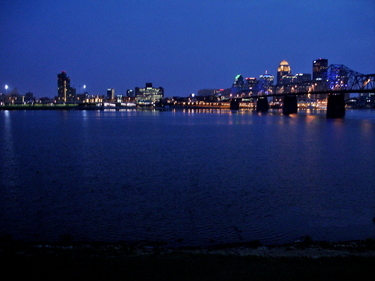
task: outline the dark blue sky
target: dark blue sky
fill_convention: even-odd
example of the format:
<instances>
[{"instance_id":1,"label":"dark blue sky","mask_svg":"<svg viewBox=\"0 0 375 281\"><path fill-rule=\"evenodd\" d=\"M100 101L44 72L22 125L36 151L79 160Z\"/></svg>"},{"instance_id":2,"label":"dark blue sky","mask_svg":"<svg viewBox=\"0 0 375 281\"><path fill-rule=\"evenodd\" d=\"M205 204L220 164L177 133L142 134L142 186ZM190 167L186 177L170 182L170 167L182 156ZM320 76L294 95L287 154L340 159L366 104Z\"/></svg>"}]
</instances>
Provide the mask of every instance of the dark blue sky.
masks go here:
<instances>
[{"instance_id":1,"label":"dark blue sky","mask_svg":"<svg viewBox=\"0 0 375 281\"><path fill-rule=\"evenodd\" d=\"M375 72L375 0L342 0L290 1L268 0L257 1L243 0L194 0L184 1L168 0L162 1L140 0L113 1L77 0L54 1L0 0L0 78L1 92L5 92L4 85L8 84L10 89L17 87L21 94L31 91L36 97L57 95L57 74L65 70L76 88L86 83L89 94L105 94L108 87L115 87L115 94L125 94L128 88L143 87L146 82L152 82L155 87L164 86L166 96L185 96L204 88L229 88L238 74L258 77L266 71L275 76L280 62L284 59L289 62L293 74L301 72L312 73L312 60L326 57L330 63L343 64L356 71L366 74Z\"/></svg>"}]
</instances>

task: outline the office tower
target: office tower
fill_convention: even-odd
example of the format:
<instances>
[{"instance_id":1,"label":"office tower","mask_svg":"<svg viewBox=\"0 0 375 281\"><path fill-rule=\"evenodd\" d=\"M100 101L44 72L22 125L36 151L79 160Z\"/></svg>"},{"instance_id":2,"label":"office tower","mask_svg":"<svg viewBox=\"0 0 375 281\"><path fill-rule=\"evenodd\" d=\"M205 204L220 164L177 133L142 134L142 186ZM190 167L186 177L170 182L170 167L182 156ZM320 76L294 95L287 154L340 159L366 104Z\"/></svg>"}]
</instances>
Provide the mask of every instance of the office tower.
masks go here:
<instances>
[{"instance_id":1,"label":"office tower","mask_svg":"<svg viewBox=\"0 0 375 281\"><path fill-rule=\"evenodd\" d=\"M236 76L235 79L234 84L233 82L233 87L242 88L244 87L244 80L242 75L240 74Z\"/></svg>"},{"instance_id":2,"label":"office tower","mask_svg":"<svg viewBox=\"0 0 375 281\"><path fill-rule=\"evenodd\" d=\"M280 64L278 68L277 75L277 84L281 84L282 82L282 77L286 75L291 75L291 69L287 61L285 60L283 60Z\"/></svg>"},{"instance_id":3,"label":"office tower","mask_svg":"<svg viewBox=\"0 0 375 281\"><path fill-rule=\"evenodd\" d=\"M297 80L295 81L300 82L307 82L311 81L311 74L309 73L299 73L295 75L297 78Z\"/></svg>"},{"instance_id":4,"label":"office tower","mask_svg":"<svg viewBox=\"0 0 375 281\"><path fill-rule=\"evenodd\" d=\"M134 97L134 91L132 89L128 89L127 92L127 97Z\"/></svg>"},{"instance_id":5,"label":"office tower","mask_svg":"<svg viewBox=\"0 0 375 281\"><path fill-rule=\"evenodd\" d=\"M237 97L243 94L247 89L245 89L244 84L245 86L243 76L240 74L236 76L231 89L231 93L233 97Z\"/></svg>"},{"instance_id":6,"label":"office tower","mask_svg":"<svg viewBox=\"0 0 375 281\"><path fill-rule=\"evenodd\" d=\"M258 92L262 92L267 94L271 94L273 90L274 78L274 76L267 73L267 70L266 73L262 75L260 75L258 83Z\"/></svg>"},{"instance_id":7,"label":"office tower","mask_svg":"<svg viewBox=\"0 0 375 281\"><path fill-rule=\"evenodd\" d=\"M65 71L62 71L61 73L57 75L58 85L58 101L66 102L67 100L67 94L68 90L70 87L70 79L67 75Z\"/></svg>"},{"instance_id":8,"label":"office tower","mask_svg":"<svg viewBox=\"0 0 375 281\"><path fill-rule=\"evenodd\" d=\"M113 100L114 98L114 88L108 88L107 91L107 100Z\"/></svg>"},{"instance_id":9,"label":"office tower","mask_svg":"<svg viewBox=\"0 0 375 281\"><path fill-rule=\"evenodd\" d=\"M62 71L61 73L57 75L58 85L58 92L57 101L62 102L70 102L75 100L76 94L76 89L72 87L70 87L70 79L67 75L65 71Z\"/></svg>"},{"instance_id":10,"label":"office tower","mask_svg":"<svg viewBox=\"0 0 375 281\"><path fill-rule=\"evenodd\" d=\"M254 88L255 87L257 83L257 79L254 77L247 77L246 80L246 85L250 90Z\"/></svg>"},{"instance_id":11,"label":"office tower","mask_svg":"<svg viewBox=\"0 0 375 281\"><path fill-rule=\"evenodd\" d=\"M317 81L322 80L323 74L327 72L328 66L328 61L327 59L323 59L319 58L321 59L315 60L313 62L313 81Z\"/></svg>"},{"instance_id":12,"label":"office tower","mask_svg":"<svg viewBox=\"0 0 375 281\"><path fill-rule=\"evenodd\" d=\"M266 73L262 75L261 74L259 78L259 82L260 82L268 87L272 87L274 83L274 76L267 73L267 70Z\"/></svg>"}]
</instances>

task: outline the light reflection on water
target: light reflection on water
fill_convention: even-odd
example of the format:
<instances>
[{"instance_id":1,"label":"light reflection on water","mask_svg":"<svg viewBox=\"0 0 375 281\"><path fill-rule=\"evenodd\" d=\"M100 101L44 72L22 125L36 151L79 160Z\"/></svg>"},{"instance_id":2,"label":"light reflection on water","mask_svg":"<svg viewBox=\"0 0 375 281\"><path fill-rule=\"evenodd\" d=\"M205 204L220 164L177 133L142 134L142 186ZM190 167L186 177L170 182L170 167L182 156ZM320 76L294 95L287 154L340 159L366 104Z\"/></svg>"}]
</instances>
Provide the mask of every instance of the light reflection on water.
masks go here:
<instances>
[{"instance_id":1,"label":"light reflection on water","mask_svg":"<svg viewBox=\"0 0 375 281\"><path fill-rule=\"evenodd\" d=\"M55 241L63 234L70 233L75 240L113 241L126 240L157 240L174 242L182 238L184 244L206 244L210 241L221 242L249 241L259 239L263 243L279 243L290 242L304 235L310 235L313 239L334 241L374 237L375 195L374 186L375 148L375 111L348 111L344 119L327 119L324 113L303 111L285 117L279 109L262 114L253 111L207 110L167 111L147 111L106 112L102 111L0 111L0 167L2 175L0 179L0 235L11 234L14 239Z\"/></svg>"}]
</instances>

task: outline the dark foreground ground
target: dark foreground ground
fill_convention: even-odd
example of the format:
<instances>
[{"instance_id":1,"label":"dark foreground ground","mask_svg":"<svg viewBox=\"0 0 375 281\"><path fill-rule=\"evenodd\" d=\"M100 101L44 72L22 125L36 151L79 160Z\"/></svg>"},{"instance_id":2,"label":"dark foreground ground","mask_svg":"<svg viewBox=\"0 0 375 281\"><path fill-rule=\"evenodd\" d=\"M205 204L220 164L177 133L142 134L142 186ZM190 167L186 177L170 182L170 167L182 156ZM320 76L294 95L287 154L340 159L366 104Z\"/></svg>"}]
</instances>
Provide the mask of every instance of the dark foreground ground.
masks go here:
<instances>
[{"instance_id":1,"label":"dark foreground ground","mask_svg":"<svg viewBox=\"0 0 375 281\"><path fill-rule=\"evenodd\" d=\"M365 241L339 243L328 243L304 241L290 245L274 246L265 246L255 243L223 245L219 245L203 248L168 248L163 245L151 243L132 243L111 244L101 243L89 244L77 243L35 244L15 242L1 242L0 247L1 269L2 280L64 280L240 280L375 280L375 240L369 239Z\"/></svg>"}]
</instances>

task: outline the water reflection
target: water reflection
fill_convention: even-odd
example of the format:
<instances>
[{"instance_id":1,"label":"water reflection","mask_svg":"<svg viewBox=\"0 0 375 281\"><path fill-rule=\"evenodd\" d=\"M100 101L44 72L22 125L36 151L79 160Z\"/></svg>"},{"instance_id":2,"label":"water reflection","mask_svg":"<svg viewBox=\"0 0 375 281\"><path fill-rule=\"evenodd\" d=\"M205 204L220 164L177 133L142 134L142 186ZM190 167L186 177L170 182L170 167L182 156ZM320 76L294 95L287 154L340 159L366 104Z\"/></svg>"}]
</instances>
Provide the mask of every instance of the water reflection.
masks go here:
<instances>
[{"instance_id":1,"label":"water reflection","mask_svg":"<svg viewBox=\"0 0 375 281\"><path fill-rule=\"evenodd\" d=\"M3 175L0 177L3 186L16 187L20 185L18 172L20 168L18 164L17 157L15 150L15 146L18 142L14 140L14 129L12 117L12 112L5 110L0 112L2 116L3 122L3 127L0 133L2 136L0 156L1 174Z\"/></svg>"}]
</instances>

